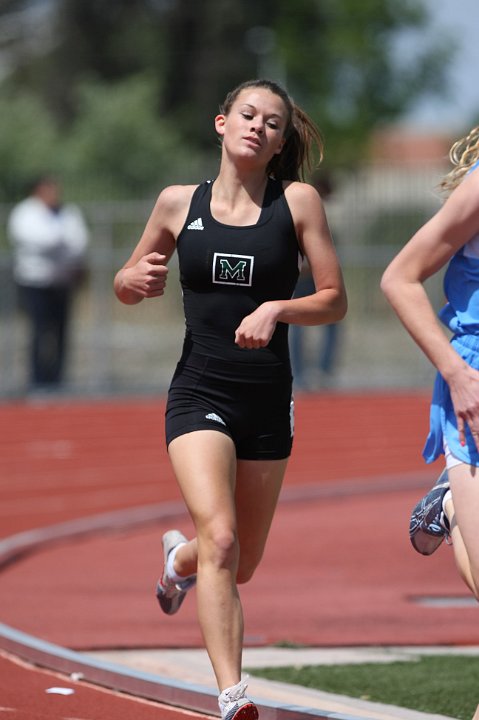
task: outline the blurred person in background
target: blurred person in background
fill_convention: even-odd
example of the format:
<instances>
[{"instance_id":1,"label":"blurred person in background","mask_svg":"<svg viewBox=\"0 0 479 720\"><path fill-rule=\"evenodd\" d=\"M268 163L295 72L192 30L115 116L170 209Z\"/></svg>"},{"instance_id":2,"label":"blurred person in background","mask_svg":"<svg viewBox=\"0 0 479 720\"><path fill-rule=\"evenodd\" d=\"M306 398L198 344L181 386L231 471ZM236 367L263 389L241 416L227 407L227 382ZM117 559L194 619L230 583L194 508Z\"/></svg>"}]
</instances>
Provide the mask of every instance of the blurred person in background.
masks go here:
<instances>
[{"instance_id":1,"label":"blurred person in background","mask_svg":"<svg viewBox=\"0 0 479 720\"><path fill-rule=\"evenodd\" d=\"M431 555L446 538L450 539L459 573L475 597L479 600L479 534L477 530L479 518L479 125L452 146L450 153L453 168L442 181L441 188L446 193L446 200L438 212L410 240L385 270L381 283L382 289L406 329L437 370L430 412L430 429L423 452L424 459L429 463L444 455L446 467L432 488L414 507L410 521L410 538L414 548L423 555ZM453 335L449 340L437 318L424 287L424 281L445 267L444 286L446 303L439 313L439 319ZM479 705L474 717L479 719Z\"/></svg>"},{"instance_id":2,"label":"blurred person in background","mask_svg":"<svg viewBox=\"0 0 479 720\"><path fill-rule=\"evenodd\" d=\"M299 180L312 161L315 144L322 150L322 139L312 122L279 85L266 79L245 82L228 95L214 122L221 145L220 170L215 179L197 185L171 186L162 191L133 254L115 277L115 292L126 305L163 295L168 271L167 264L176 248L178 254L186 323L183 352L170 386L166 412L166 441L173 468L197 534L190 541L175 529L163 535L164 568L156 589L161 610L170 615L178 611L187 593L196 583L198 619L219 688L218 702L223 720L256 720L257 708L246 696L247 683L241 676L243 637L243 613L237 585L250 580L263 554L293 442L294 411L287 325L295 323L317 325L341 320L346 311L346 294L320 196L315 188ZM307 256L314 277L315 291L307 297L292 299L303 254Z\"/></svg>"},{"instance_id":3,"label":"blurred person in background","mask_svg":"<svg viewBox=\"0 0 479 720\"><path fill-rule=\"evenodd\" d=\"M62 203L60 183L51 176L45 174L35 179L31 184L28 196L14 207L8 219L7 232L14 251L14 277L19 290L21 306L28 316L30 331L30 390L48 391L58 388L64 377L72 299L74 293L84 276L86 251L89 239L89 232L83 216L78 207Z\"/></svg>"},{"instance_id":4,"label":"blurred person in background","mask_svg":"<svg viewBox=\"0 0 479 720\"><path fill-rule=\"evenodd\" d=\"M307 328L298 324L293 324L290 329L290 351L295 390L314 391L331 386L337 363L341 329L339 323L330 323L317 328ZM304 259L294 294L295 298L307 296L314 293L314 281L309 263ZM313 176L312 183L318 191L327 209L327 201L333 193L333 186L330 172L318 172ZM333 232L333 239L337 240L336 236ZM307 342L311 339L312 343Z\"/></svg>"}]
</instances>

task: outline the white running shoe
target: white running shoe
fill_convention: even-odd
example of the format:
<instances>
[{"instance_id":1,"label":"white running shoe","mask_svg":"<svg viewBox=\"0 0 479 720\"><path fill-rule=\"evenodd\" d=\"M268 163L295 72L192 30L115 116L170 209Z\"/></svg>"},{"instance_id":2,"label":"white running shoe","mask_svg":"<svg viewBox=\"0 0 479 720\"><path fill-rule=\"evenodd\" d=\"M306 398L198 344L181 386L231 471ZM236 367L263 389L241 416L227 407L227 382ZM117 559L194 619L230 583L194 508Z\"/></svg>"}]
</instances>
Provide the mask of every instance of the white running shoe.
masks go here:
<instances>
[{"instance_id":1,"label":"white running shoe","mask_svg":"<svg viewBox=\"0 0 479 720\"><path fill-rule=\"evenodd\" d=\"M227 688L219 695L218 702L221 713L222 720L257 720L259 716L257 707L253 702L246 697L247 682L244 680L231 687Z\"/></svg>"},{"instance_id":2,"label":"white running shoe","mask_svg":"<svg viewBox=\"0 0 479 720\"><path fill-rule=\"evenodd\" d=\"M179 609L186 595L187 591L195 585L196 581L196 575L188 576L184 581L176 582L170 578L167 573L167 563L170 552L179 545L184 544L188 542L185 536L177 530L170 530L163 535L164 566L162 575L157 584L156 591L156 595L161 608L166 614L171 615L175 614Z\"/></svg>"}]
</instances>

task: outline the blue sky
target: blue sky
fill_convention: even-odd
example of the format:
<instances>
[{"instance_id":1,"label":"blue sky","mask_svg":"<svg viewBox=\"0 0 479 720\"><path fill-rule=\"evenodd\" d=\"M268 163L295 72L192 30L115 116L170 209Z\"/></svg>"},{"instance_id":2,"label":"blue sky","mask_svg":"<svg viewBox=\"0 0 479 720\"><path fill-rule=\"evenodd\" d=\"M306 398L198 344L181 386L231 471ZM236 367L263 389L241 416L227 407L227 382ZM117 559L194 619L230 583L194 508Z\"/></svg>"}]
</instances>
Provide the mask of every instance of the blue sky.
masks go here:
<instances>
[{"instance_id":1,"label":"blue sky","mask_svg":"<svg viewBox=\"0 0 479 720\"><path fill-rule=\"evenodd\" d=\"M441 33L447 33L452 36L457 44L457 50L448 72L450 81L449 96L426 98L404 119L403 124L420 128L442 131L463 130L473 118L474 112L479 118L479 0L424 0L433 21L424 37L424 41L437 38Z\"/></svg>"}]
</instances>

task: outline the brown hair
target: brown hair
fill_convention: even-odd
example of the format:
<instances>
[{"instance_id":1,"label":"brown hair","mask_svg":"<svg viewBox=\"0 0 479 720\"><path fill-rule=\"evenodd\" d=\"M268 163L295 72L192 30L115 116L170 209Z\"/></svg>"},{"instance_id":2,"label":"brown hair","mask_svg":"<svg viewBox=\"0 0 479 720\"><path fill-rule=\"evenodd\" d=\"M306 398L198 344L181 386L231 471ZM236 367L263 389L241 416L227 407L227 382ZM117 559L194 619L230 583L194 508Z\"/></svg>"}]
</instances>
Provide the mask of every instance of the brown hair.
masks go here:
<instances>
[{"instance_id":1,"label":"brown hair","mask_svg":"<svg viewBox=\"0 0 479 720\"><path fill-rule=\"evenodd\" d=\"M264 88L277 95L282 99L288 114L287 123L284 135L285 142L281 152L272 158L267 168L268 174L279 180L304 180L305 174L310 172L319 165L323 157L323 141L319 130L311 119L292 99L284 89L276 82L265 79L257 79L244 82L229 92L220 108L221 114L228 115L234 102L243 90L251 88Z\"/></svg>"},{"instance_id":2,"label":"brown hair","mask_svg":"<svg viewBox=\"0 0 479 720\"><path fill-rule=\"evenodd\" d=\"M449 152L449 157L451 162L454 166L452 170L444 177L439 186L440 190L449 195L460 183L464 176L479 158L479 126L476 126L465 136L454 143Z\"/></svg>"}]
</instances>

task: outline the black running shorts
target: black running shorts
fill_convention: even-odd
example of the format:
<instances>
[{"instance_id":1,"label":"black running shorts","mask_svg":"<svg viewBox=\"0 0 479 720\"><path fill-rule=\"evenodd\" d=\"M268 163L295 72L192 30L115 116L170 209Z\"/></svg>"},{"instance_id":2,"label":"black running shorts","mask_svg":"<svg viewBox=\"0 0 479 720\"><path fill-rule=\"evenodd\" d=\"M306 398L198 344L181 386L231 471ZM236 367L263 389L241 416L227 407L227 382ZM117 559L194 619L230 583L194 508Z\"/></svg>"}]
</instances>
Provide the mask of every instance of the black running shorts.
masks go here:
<instances>
[{"instance_id":1,"label":"black running shorts","mask_svg":"<svg viewBox=\"0 0 479 720\"><path fill-rule=\"evenodd\" d=\"M291 454L294 426L294 408L292 394L292 380L288 377L280 381L247 382L247 380L219 378L208 362L206 368L179 363L169 389L166 413L166 439L167 445L178 436L203 429L217 430L231 437L235 445L237 458L247 460L271 460L287 458Z\"/></svg>"}]
</instances>

